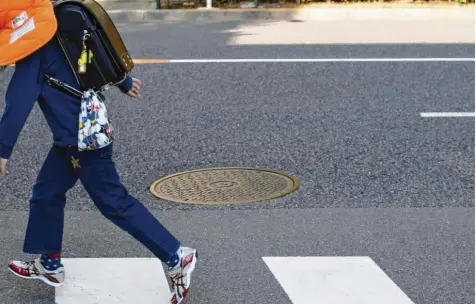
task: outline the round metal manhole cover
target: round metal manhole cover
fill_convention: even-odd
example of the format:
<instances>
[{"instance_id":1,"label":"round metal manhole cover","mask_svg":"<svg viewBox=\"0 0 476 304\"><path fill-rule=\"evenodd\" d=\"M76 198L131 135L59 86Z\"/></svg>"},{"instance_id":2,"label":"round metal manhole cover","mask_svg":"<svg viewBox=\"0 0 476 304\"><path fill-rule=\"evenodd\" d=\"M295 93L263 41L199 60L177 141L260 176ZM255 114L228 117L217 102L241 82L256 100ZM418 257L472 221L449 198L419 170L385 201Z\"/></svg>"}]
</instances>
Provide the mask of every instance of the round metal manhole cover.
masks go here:
<instances>
[{"instance_id":1,"label":"round metal manhole cover","mask_svg":"<svg viewBox=\"0 0 476 304\"><path fill-rule=\"evenodd\" d=\"M298 187L298 182L296 178L287 174L277 171L266 169L240 168L214 168L212 169L202 169L174 174L155 181L150 187L151 192L157 197L162 199L181 203L196 204L234 204L258 202L283 196L295 191Z\"/></svg>"}]
</instances>

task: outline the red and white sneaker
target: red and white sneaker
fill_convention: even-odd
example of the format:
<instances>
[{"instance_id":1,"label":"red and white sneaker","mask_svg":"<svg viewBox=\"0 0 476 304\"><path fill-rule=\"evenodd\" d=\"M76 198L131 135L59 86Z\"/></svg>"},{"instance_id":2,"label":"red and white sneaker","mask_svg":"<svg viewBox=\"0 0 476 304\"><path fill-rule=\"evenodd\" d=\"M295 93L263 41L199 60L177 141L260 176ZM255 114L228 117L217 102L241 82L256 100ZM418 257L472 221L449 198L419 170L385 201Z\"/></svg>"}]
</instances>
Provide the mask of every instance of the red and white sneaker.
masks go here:
<instances>
[{"instance_id":1,"label":"red and white sneaker","mask_svg":"<svg viewBox=\"0 0 476 304\"><path fill-rule=\"evenodd\" d=\"M186 247L182 247L179 251L179 264L176 268L170 269L168 273L170 277L172 284L172 291L171 304L180 304L183 300L187 294L189 290L191 282L191 275L195 268L198 256L196 249Z\"/></svg>"},{"instance_id":2,"label":"red and white sneaker","mask_svg":"<svg viewBox=\"0 0 476 304\"><path fill-rule=\"evenodd\" d=\"M11 261L8 266L9 270L19 277L27 279L38 279L51 286L57 287L62 285L65 279L65 273L63 265L62 265L54 271L46 270L42 265L39 258L38 258L33 261L29 262L19 261Z\"/></svg>"}]
</instances>

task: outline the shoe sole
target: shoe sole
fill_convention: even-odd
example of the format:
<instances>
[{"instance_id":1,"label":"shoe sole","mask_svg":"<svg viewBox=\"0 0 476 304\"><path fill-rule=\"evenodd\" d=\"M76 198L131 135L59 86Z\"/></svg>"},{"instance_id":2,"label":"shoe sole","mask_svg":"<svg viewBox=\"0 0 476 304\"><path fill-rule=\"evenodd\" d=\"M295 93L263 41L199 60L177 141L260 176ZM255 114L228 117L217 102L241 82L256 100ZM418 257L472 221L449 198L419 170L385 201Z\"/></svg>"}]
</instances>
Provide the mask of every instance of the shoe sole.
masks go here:
<instances>
[{"instance_id":1,"label":"shoe sole","mask_svg":"<svg viewBox=\"0 0 476 304\"><path fill-rule=\"evenodd\" d=\"M9 267L8 268L12 273L21 278L31 280L40 280L46 284L53 287L59 287L63 285L63 283L56 283L52 282L43 276L33 277L26 277L19 274L14 271Z\"/></svg>"}]
</instances>

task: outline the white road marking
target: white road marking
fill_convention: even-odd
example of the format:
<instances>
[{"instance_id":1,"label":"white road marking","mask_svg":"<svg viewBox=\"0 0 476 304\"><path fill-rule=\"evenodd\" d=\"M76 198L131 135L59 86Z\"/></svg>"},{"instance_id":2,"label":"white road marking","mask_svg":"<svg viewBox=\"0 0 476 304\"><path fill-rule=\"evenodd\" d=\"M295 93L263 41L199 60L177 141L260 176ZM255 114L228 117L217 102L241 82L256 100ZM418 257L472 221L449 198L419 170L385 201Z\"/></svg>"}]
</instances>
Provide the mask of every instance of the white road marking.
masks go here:
<instances>
[{"instance_id":1,"label":"white road marking","mask_svg":"<svg viewBox=\"0 0 476 304\"><path fill-rule=\"evenodd\" d=\"M118 303L137 304L169 304L170 296L170 289L161 262L155 258L63 258L62 261L66 270L66 279L64 285L56 288L56 304L83 304L87 303L96 304L114 304Z\"/></svg>"},{"instance_id":2,"label":"white road marking","mask_svg":"<svg viewBox=\"0 0 476 304\"><path fill-rule=\"evenodd\" d=\"M234 59L172 59L168 60L168 63L274 63L313 62L317 63L340 62L474 62L476 58L299 58L284 58L268 59L260 58L262 59L244 58L238 58Z\"/></svg>"},{"instance_id":3,"label":"white road marking","mask_svg":"<svg viewBox=\"0 0 476 304\"><path fill-rule=\"evenodd\" d=\"M368 257L262 257L265 262L294 304L309 303L342 304L414 304L410 298Z\"/></svg>"},{"instance_id":4,"label":"white road marking","mask_svg":"<svg viewBox=\"0 0 476 304\"><path fill-rule=\"evenodd\" d=\"M419 114L422 116L420 117L475 117L475 112L423 112Z\"/></svg>"}]
</instances>

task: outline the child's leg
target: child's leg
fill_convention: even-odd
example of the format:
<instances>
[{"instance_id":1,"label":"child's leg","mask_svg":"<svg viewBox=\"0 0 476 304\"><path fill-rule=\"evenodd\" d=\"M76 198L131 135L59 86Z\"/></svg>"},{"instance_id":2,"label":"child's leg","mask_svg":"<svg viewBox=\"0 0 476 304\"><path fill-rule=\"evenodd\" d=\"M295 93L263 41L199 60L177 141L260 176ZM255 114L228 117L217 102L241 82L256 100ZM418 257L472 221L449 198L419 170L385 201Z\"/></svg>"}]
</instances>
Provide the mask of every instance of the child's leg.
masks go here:
<instances>
[{"instance_id":1,"label":"child's leg","mask_svg":"<svg viewBox=\"0 0 476 304\"><path fill-rule=\"evenodd\" d=\"M191 277L197 261L197 253L195 249L186 247L181 247L179 241L136 199L129 194L121 182L112 159L112 145L98 151L89 152L82 154L83 166L77 170L82 183L103 215L135 238L145 246L162 261L169 266L168 272L172 285L172 293L170 303L175 304L180 304L187 294L191 284Z\"/></svg>"},{"instance_id":2,"label":"child's leg","mask_svg":"<svg viewBox=\"0 0 476 304\"><path fill-rule=\"evenodd\" d=\"M179 242L137 199L130 195L121 182L112 159L112 145L100 150L88 152L83 152L78 154L82 163L81 167L77 171L80 179L83 185L102 214L119 227L127 232L146 247L159 259L169 265L178 263L177 252L180 246Z\"/></svg>"},{"instance_id":3,"label":"child's leg","mask_svg":"<svg viewBox=\"0 0 476 304\"><path fill-rule=\"evenodd\" d=\"M77 180L70 168L68 160L60 148L52 147L39 173L30 201L30 211L26 235L24 242L24 252L35 254L42 254L42 256L34 261L29 262L19 261L11 261L8 268L15 274L21 277L39 279L52 286L59 286L64 280L64 272L60 259L61 255L64 219L64 210L66 199L65 195L68 190L73 187Z\"/></svg>"},{"instance_id":4,"label":"child's leg","mask_svg":"<svg viewBox=\"0 0 476 304\"><path fill-rule=\"evenodd\" d=\"M64 209L66 201L66 192L75 185L77 178L73 173L70 166L69 160L61 149L57 147L52 147L39 173L30 201L30 210L28 223L24 245L24 252L35 254L45 254L60 253L62 248L63 231L64 223Z\"/></svg>"}]
</instances>

